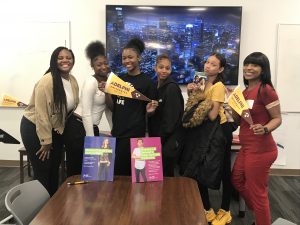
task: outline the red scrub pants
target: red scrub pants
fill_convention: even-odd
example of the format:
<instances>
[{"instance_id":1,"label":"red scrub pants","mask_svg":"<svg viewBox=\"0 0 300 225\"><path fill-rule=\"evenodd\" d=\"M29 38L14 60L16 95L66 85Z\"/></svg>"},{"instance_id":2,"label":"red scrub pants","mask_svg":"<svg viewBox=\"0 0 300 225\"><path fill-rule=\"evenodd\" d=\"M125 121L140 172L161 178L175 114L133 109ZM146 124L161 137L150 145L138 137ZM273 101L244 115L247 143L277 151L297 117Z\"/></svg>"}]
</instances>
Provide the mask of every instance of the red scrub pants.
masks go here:
<instances>
[{"instance_id":1,"label":"red scrub pants","mask_svg":"<svg viewBox=\"0 0 300 225\"><path fill-rule=\"evenodd\" d=\"M271 223L270 211L268 195L268 184L270 167L277 157L277 150L273 151L255 152L246 151L249 149L241 149L235 161L232 173L232 183L234 187L238 190L244 199L249 209L253 211L255 217L256 225L270 225Z\"/></svg>"}]
</instances>

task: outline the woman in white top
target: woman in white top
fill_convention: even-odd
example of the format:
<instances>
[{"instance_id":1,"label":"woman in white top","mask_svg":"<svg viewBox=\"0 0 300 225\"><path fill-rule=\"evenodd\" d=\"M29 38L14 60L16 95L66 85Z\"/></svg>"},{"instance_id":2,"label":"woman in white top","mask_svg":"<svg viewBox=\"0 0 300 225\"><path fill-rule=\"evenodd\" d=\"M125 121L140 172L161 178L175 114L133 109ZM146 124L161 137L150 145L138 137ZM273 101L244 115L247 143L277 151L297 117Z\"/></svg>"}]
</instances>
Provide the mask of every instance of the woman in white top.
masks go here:
<instances>
[{"instance_id":1,"label":"woman in white top","mask_svg":"<svg viewBox=\"0 0 300 225\"><path fill-rule=\"evenodd\" d=\"M83 153L84 149L84 136L99 136L99 130L98 126L102 118L103 112L105 112L107 120L108 120L110 127L112 126L111 113L106 104L106 94L98 89L102 81L106 81L107 75L110 71L107 59L105 55L105 49L103 43L96 41L89 44L86 49L86 54L90 61L95 74L86 79L82 87L79 104L75 111L68 120L64 134L66 148L67 164L67 177L81 173Z\"/></svg>"}]
</instances>

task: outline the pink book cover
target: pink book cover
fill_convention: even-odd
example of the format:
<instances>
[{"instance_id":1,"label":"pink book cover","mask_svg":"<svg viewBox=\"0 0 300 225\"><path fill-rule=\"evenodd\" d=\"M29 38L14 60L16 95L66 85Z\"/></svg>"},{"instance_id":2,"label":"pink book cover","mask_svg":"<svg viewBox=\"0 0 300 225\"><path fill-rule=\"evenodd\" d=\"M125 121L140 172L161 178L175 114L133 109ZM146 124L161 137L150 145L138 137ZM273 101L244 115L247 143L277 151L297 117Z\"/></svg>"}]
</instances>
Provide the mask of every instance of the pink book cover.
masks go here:
<instances>
[{"instance_id":1,"label":"pink book cover","mask_svg":"<svg viewBox=\"0 0 300 225\"><path fill-rule=\"evenodd\" d=\"M131 160L132 182L135 183L145 182L158 181L163 181L163 176L161 146L161 142L160 137L145 137L143 138L130 138L131 154Z\"/></svg>"}]
</instances>

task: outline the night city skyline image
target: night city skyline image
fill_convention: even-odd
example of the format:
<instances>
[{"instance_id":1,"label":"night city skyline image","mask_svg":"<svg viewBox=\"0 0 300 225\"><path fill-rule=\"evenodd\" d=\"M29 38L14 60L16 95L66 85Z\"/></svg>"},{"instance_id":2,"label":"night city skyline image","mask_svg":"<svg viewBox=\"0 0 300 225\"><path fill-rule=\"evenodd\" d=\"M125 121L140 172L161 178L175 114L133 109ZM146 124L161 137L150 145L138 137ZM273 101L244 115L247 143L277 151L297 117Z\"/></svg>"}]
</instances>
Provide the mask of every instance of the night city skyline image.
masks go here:
<instances>
[{"instance_id":1,"label":"night city skyline image","mask_svg":"<svg viewBox=\"0 0 300 225\"><path fill-rule=\"evenodd\" d=\"M154 80L157 80L154 68L156 56L163 53L168 54L172 61L172 77L178 84L184 84L192 82L195 71L203 71L204 64L207 58L211 53L216 52L223 54L226 57L227 63L225 70L225 84L230 85L236 85L238 82L238 71L242 8L240 7L199 7L177 6L130 6L106 5L106 38L107 54L112 71L117 74L121 74L126 72L122 65L121 58L121 53L123 48L130 39L137 37L145 42L146 48L142 55L141 70Z\"/></svg>"}]
</instances>

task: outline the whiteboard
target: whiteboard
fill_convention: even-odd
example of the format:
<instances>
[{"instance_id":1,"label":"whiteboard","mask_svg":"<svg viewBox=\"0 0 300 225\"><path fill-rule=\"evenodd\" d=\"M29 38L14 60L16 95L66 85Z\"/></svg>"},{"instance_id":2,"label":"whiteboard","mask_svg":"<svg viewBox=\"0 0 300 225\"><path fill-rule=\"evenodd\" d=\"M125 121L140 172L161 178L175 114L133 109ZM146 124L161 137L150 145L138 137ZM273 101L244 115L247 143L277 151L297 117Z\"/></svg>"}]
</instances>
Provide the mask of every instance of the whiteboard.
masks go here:
<instances>
[{"instance_id":1,"label":"whiteboard","mask_svg":"<svg viewBox=\"0 0 300 225\"><path fill-rule=\"evenodd\" d=\"M282 112L300 112L300 24L279 24L278 27L277 52L276 69L276 74L275 85L277 92L279 96L281 107Z\"/></svg>"},{"instance_id":2,"label":"whiteboard","mask_svg":"<svg viewBox=\"0 0 300 225\"><path fill-rule=\"evenodd\" d=\"M1 29L0 42L0 94L8 94L27 104L28 103L35 84L42 76L49 67L51 54L56 47L62 46L69 47L70 45L70 22L7 22L1 21L0 24Z\"/></svg>"}]
</instances>

